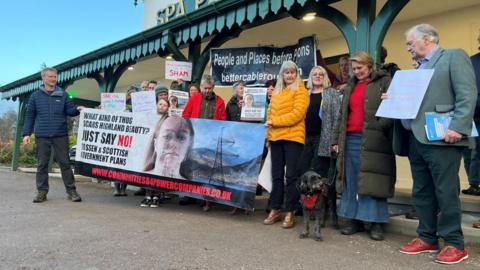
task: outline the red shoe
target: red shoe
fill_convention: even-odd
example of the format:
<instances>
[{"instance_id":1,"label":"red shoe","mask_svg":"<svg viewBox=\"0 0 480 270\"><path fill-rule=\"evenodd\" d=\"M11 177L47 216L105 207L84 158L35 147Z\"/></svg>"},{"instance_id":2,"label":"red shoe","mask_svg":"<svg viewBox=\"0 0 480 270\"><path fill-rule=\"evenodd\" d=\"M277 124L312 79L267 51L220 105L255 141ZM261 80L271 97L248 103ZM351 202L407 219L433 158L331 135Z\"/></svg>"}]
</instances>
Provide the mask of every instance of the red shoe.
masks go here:
<instances>
[{"instance_id":1,"label":"red shoe","mask_svg":"<svg viewBox=\"0 0 480 270\"><path fill-rule=\"evenodd\" d=\"M409 243L401 247L399 251L402 253L407 254L411 254L430 253L434 253L439 251L439 247L438 244L429 244L425 242L419 238L416 238Z\"/></svg>"},{"instance_id":2,"label":"red shoe","mask_svg":"<svg viewBox=\"0 0 480 270\"><path fill-rule=\"evenodd\" d=\"M468 251L465 247L464 250L460 250L452 246L447 246L442 249L442 250L437 256L435 260L435 262L443 264L455 264L460 262L468 258Z\"/></svg>"}]
</instances>

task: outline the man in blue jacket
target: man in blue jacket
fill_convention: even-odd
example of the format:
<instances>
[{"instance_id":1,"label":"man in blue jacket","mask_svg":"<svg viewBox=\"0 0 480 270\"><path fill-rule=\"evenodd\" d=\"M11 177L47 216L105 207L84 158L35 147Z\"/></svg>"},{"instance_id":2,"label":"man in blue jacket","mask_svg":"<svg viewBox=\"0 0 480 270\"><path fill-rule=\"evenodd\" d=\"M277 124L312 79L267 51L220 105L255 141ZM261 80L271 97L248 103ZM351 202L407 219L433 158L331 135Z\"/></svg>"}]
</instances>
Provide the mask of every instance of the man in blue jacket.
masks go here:
<instances>
[{"instance_id":1,"label":"man in blue jacket","mask_svg":"<svg viewBox=\"0 0 480 270\"><path fill-rule=\"evenodd\" d=\"M36 137L36 150L38 163L36 177L37 193L32 203L38 203L46 201L49 188L48 179L48 165L52 148L54 149L54 154L57 161L60 166L62 178L68 195L68 199L74 202L80 202L81 198L76 190L73 173L70 166L68 153L69 149L69 143L67 125L67 116L77 116L84 107L75 105L64 90L56 85L57 81L57 71L52 68L46 68L41 71L41 76L44 84L35 92L31 96L28 102L25 120L23 130L23 144L26 145L30 144L30 137L33 131Z\"/></svg>"}]
</instances>

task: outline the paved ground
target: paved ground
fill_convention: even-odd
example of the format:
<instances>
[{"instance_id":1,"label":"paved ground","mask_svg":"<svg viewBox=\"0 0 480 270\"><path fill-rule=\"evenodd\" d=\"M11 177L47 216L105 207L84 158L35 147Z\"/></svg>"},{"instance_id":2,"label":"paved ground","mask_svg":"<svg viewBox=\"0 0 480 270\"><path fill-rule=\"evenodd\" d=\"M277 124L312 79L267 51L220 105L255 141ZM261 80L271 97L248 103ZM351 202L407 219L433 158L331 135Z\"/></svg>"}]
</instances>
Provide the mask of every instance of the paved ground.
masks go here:
<instances>
[{"instance_id":1,"label":"paved ground","mask_svg":"<svg viewBox=\"0 0 480 270\"><path fill-rule=\"evenodd\" d=\"M181 207L173 203L166 204L157 209L142 209L138 207L139 197L114 198L108 185L83 182L78 183L78 189L85 201L81 203L67 202L61 181L52 179L47 202L40 204L30 203L34 193L34 174L16 173L0 169L0 269L32 270L37 269L443 269L480 269L479 247L470 247L470 259L460 265L449 267L441 266L433 262L433 255L406 256L397 252L398 247L410 238L402 236L389 234L386 241L380 242L372 241L364 234L347 237L330 228L324 229L324 242L316 242L311 239L299 240L300 225L290 230L283 230L280 225L266 226L261 224L265 212L259 211L251 216L239 215L229 216L226 208L218 207L208 213L201 212L198 206Z\"/></svg>"}]
</instances>

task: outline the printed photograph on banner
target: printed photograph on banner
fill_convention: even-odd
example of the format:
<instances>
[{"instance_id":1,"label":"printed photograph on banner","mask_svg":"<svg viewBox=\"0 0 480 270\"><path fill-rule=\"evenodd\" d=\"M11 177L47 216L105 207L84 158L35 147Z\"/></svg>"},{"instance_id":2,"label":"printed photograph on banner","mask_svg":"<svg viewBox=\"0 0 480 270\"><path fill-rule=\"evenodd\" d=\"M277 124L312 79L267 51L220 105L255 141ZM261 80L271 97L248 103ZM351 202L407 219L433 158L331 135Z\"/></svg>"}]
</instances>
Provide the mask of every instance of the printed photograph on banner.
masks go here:
<instances>
[{"instance_id":1,"label":"printed photograph on banner","mask_svg":"<svg viewBox=\"0 0 480 270\"><path fill-rule=\"evenodd\" d=\"M187 119L176 116L161 117L157 114L120 112L114 114L103 110L86 109L81 112L77 142L76 165L80 174L104 179L117 180L133 185L168 191L183 195L211 201L246 209L253 209L263 147L265 130L262 124L220 121L203 119Z\"/></svg>"},{"instance_id":2,"label":"printed photograph on banner","mask_svg":"<svg viewBox=\"0 0 480 270\"><path fill-rule=\"evenodd\" d=\"M241 111L241 120L248 121L263 121L266 111L266 104L267 88L259 88L246 87L244 90L244 94L243 98L244 104Z\"/></svg>"},{"instance_id":3,"label":"printed photograph on banner","mask_svg":"<svg viewBox=\"0 0 480 270\"><path fill-rule=\"evenodd\" d=\"M112 112L122 112L126 110L126 93L101 93L101 109Z\"/></svg>"},{"instance_id":4,"label":"printed photograph on banner","mask_svg":"<svg viewBox=\"0 0 480 270\"><path fill-rule=\"evenodd\" d=\"M138 92L135 92L131 94L132 107L132 112L156 112L157 110L156 100L155 93L154 91L142 91Z\"/></svg>"},{"instance_id":5,"label":"printed photograph on banner","mask_svg":"<svg viewBox=\"0 0 480 270\"><path fill-rule=\"evenodd\" d=\"M169 114L171 116L181 116L186 104L188 101L189 97L189 93L184 91L173 90L169 90L168 97L170 105Z\"/></svg>"}]
</instances>

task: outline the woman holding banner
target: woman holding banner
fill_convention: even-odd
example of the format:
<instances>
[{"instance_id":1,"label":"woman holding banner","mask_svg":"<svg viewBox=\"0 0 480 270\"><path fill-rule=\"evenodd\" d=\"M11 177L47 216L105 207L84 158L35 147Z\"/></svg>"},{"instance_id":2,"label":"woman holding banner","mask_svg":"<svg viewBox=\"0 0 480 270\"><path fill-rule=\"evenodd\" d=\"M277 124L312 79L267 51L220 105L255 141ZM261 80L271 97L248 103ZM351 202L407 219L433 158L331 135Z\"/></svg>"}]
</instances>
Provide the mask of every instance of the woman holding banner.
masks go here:
<instances>
[{"instance_id":1,"label":"woman holding banner","mask_svg":"<svg viewBox=\"0 0 480 270\"><path fill-rule=\"evenodd\" d=\"M381 102L381 95L386 92L390 82L390 76L382 70L375 71L373 59L365 52L357 52L350 60L354 77L349 80L344 90L343 104L341 110L339 123L336 127L332 139L333 150L338 152L337 167L338 172L336 185L338 193L342 193L338 215L350 220L348 225L340 232L345 235L350 235L364 230L363 222L371 222L370 238L379 241L384 239L382 224L387 223L389 218L387 199L393 196L396 175L395 162L395 157L392 150L391 129L394 123L391 119L376 117L375 114Z\"/></svg>"},{"instance_id":2,"label":"woman holding banner","mask_svg":"<svg viewBox=\"0 0 480 270\"><path fill-rule=\"evenodd\" d=\"M270 206L271 210L268 216L263 223L268 226L275 223L281 219L281 207L285 198L285 205L286 215L282 225L283 228L292 228L294 224L295 213L294 215L295 206L299 200L299 193L297 189L296 184L298 178L297 171L297 166L305 141L305 124L304 120L309 101L309 96L300 77L297 65L291 61L285 61L282 65L279 74L279 78L272 96L267 114L267 120L264 125L267 129L267 141L270 145L271 149L272 175L272 190L270 198ZM286 186L283 184L286 177Z\"/></svg>"}]
</instances>

